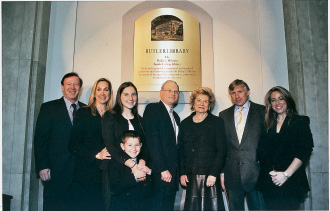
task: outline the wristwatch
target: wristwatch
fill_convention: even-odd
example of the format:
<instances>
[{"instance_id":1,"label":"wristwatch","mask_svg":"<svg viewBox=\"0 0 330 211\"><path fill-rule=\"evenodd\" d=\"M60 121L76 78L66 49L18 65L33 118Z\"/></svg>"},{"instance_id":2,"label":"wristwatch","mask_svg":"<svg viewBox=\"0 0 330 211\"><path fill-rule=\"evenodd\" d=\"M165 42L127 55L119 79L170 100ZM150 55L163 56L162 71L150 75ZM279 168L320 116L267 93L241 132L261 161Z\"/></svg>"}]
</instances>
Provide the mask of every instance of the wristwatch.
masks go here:
<instances>
[{"instance_id":1,"label":"wristwatch","mask_svg":"<svg viewBox=\"0 0 330 211\"><path fill-rule=\"evenodd\" d=\"M285 172L283 172L284 175L287 180L289 177L289 175Z\"/></svg>"}]
</instances>

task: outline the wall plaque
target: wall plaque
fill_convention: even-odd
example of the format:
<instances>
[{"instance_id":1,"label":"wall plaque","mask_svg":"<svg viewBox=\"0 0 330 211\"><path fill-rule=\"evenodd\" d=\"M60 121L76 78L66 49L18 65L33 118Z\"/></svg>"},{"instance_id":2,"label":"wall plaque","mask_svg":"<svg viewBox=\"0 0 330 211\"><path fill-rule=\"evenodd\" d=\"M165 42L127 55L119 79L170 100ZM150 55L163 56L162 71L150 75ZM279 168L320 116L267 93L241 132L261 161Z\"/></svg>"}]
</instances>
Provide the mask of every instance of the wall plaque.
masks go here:
<instances>
[{"instance_id":1,"label":"wall plaque","mask_svg":"<svg viewBox=\"0 0 330 211\"><path fill-rule=\"evenodd\" d=\"M148 12L136 20L134 32L134 84L139 87L139 91L159 91L163 82L170 79L176 81L180 87L180 91L191 91L201 85L201 65L200 26L199 22L191 15L183 10L172 8L160 8Z\"/></svg>"}]
</instances>

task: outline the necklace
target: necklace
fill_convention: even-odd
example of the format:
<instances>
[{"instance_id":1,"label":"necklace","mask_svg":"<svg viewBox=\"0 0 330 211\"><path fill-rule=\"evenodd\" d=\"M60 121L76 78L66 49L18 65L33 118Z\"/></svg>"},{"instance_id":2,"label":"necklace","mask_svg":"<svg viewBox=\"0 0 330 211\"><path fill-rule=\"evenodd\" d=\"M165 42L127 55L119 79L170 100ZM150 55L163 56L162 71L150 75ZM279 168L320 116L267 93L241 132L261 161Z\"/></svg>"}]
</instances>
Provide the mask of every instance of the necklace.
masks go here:
<instances>
[{"instance_id":1,"label":"necklace","mask_svg":"<svg viewBox=\"0 0 330 211\"><path fill-rule=\"evenodd\" d=\"M101 116L105 113L105 111L101 111L97 106L96 108Z\"/></svg>"},{"instance_id":2,"label":"necklace","mask_svg":"<svg viewBox=\"0 0 330 211\"><path fill-rule=\"evenodd\" d=\"M277 118L277 122L284 122L285 119L279 120L281 119Z\"/></svg>"},{"instance_id":3,"label":"necklace","mask_svg":"<svg viewBox=\"0 0 330 211\"><path fill-rule=\"evenodd\" d=\"M202 114L204 115L200 118L199 119L196 114L193 118L193 119L195 123L198 123L203 121L208 115L208 113L204 113L206 114Z\"/></svg>"}]
</instances>

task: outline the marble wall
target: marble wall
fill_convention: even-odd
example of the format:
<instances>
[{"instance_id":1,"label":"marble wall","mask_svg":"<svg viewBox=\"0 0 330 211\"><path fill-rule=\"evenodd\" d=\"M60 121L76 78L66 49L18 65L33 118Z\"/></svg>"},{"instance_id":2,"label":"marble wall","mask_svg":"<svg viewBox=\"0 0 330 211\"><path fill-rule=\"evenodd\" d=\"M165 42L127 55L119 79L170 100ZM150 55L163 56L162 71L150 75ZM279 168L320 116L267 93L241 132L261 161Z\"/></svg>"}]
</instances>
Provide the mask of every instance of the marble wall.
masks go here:
<instances>
[{"instance_id":1,"label":"marble wall","mask_svg":"<svg viewBox=\"0 0 330 211\"><path fill-rule=\"evenodd\" d=\"M2 2L2 123L3 127L2 132L2 193L14 196L11 202L11 210L30 210L35 210L38 200L30 200L31 198L38 199L38 191L32 191L38 189L38 181L34 172L32 153L33 132L36 116L43 99L48 40L50 8L50 2Z\"/></svg>"},{"instance_id":2,"label":"marble wall","mask_svg":"<svg viewBox=\"0 0 330 211\"><path fill-rule=\"evenodd\" d=\"M329 171L328 166L329 161L328 156L328 89L328 26L328 0L305 0L299 1L283 0L284 15L289 77L289 86L297 104L299 113L310 117L311 121L311 128L313 135L315 146L307 170L311 187L311 191L305 203L305 209L310 210L329 210L329 179L328 175Z\"/></svg>"}]
</instances>

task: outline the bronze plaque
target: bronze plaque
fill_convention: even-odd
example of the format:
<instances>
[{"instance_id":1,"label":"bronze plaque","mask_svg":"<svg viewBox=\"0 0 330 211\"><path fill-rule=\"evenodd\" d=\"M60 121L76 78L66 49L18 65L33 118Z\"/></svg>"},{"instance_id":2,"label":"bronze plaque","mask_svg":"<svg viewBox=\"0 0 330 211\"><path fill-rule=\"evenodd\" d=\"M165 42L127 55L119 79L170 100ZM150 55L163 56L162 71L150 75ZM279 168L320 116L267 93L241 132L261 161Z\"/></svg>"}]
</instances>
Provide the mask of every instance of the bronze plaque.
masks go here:
<instances>
[{"instance_id":1,"label":"bronze plaque","mask_svg":"<svg viewBox=\"0 0 330 211\"><path fill-rule=\"evenodd\" d=\"M135 22L134 43L134 84L138 87L139 91L159 91L163 82L167 80L174 80L180 85L180 91L191 91L201 85L201 64L200 41L200 24L192 15L182 10L171 8L160 8L148 12L142 16Z\"/></svg>"}]
</instances>

